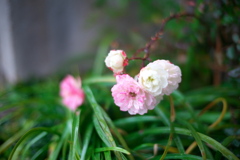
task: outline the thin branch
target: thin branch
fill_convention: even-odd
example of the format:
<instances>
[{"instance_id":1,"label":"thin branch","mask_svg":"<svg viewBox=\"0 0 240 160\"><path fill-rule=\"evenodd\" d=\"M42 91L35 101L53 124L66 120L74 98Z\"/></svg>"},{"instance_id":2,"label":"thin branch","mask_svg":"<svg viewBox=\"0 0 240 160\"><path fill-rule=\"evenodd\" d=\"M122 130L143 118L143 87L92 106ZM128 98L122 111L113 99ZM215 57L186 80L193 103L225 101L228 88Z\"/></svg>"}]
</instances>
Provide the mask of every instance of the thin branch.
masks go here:
<instances>
[{"instance_id":1,"label":"thin branch","mask_svg":"<svg viewBox=\"0 0 240 160\"><path fill-rule=\"evenodd\" d=\"M133 57L128 59L129 60L141 60L143 61L148 60L150 54L149 51L151 47L155 42L161 38L164 33L164 29L166 24L171 20L176 19L182 17L193 17L197 18L196 17L195 15L191 13L183 12L184 13L173 14L166 18L162 20L162 23L159 30L155 35L156 36L151 37L151 39L145 46L145 47L139 49L134 53ZM137 57L137 55L141 52L145 52L146 54L145 53L144 57Z\"/></svg>"}]
</instances>

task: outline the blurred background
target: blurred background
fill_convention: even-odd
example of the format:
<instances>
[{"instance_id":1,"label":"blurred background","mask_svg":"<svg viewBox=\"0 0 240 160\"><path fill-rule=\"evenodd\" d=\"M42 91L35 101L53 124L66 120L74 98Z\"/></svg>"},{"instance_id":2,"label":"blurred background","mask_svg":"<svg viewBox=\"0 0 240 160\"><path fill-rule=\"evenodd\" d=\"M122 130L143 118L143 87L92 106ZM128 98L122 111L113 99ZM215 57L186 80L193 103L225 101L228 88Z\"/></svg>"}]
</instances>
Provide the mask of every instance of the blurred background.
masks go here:
<instances>
[{"instance_id":1,"label":"blurred background","mask_svg":"<svg viewBox=\"0 0 240 160\"><path fill-rule=\"evenodd\" d=\"M144 47L159 30L162 24L162 20L176 13L187 13L193 16L177 18L173 19L166 24L163 36L150 48L150 57L152 61L158 59L166 59L179 66L182 72L182 80L177 91L172 94L176 111L176 117L191 122L198 131L225 143L226 147L239 157L240 140L239 136L240 132L240 18L240 0L234 0L108 0L90 0L86 1L80 0L0 0L0 160L8 158L18 139L31 129L38 127L46 127L57 131L62 135L66 122L69 117L67 108L62 105L59 93L59 82L68 74L81 77L84 85L89 85L98 104L106 111L117 126L127 131L127 135L123 132L131 149L137 148L143 144L156 143L163 145L167 144L168 135L160 134L156 136L152 135L136 138L135 133L141 133L145 130L169 125L163 121L170 117L169 97L165 97L155 110L151 110L145 116L132 116L125 112L121 112L114 103L111 94L111 87L115 84L106 80L113 79L112 72L105 67L104 60L110 49L122 49L130 57L139 49ZM25 160L28 157L44 159L50 155L62 156L57 152L65 154L66 147L60 150L55 149L60 139L55 135L48 135L46 137L27 141L28 145L22 144L24 152L19 152ZM89 133L86 129L94 123L89 117L94 117L90 102L86 99L81 109L81 140ZM135 76L142 66L141 61L132 61L126 68L128 74ZM103 143L94 129L91 143L89 148L96 148ZM219 98L227 101L228 110L224 111L221 103L214 101ZM220 113L222 120L214 129L209 129L209 125L218 119ZM192 143L192 139L182 136L185 149ZM140 149L139 154L143 153L143 157L149 157L153 154L151 145L147 156ZM214 108L204 109L208 104L215 102ZM105 78L105 83L99 83L97 78ZM204 110L208 112L202 116L198 115ZM196 149L193 154L200 155L201 153ZM64 144L69 144L67 137ZM177 126L185 126L177 122ZM145 55L141 52L139 58ZM216 157L222 156L216 152ZM132 119L137 120L133 124Z\"/></svg>"},{"instance_id":2,"label":"blurred background","mask_svg":"<svg viewBox=\"0 0 240 160\"><path fill-rule=\"evenodd\" d=\"M34 78L42 78L52 75L68 73L72 70L78 71L83 74L93 68L93 62L98 61L99 57L95 60L96 55L106 56L110 49L124 49L130 57L137 49L142 48L159 29L162 20L170 15L174 13L185 12L193 14L196 17L180 18L171 21L166 25L163 37L151 48L152 58L163 59L168 59L181 66L183 71L184 77L182 88L186 90L192 87L199 87L211 84L217 86L223 81L229 80L239 84L240 67L239 66L240 57L239 18L240 12L239 5L239 1L231 0L205 1L197 0L161 0L163 1L151 0L129 1L92 0L85 2L74 0L53 0L49 1L43 0L39 1L23 0L2 0L0 3L0 69L0 82L2 87L5 84L12 84ZM191 79L192 74L196 75L197 79Z\"/></svg>"},{"instance_id":3,"label":"blurred background","mask_svg":"<svg viewBox=\"0 0 240 160\"><path fill-rule=\"evenodd\" d=\"M57 73L66 73L73 68L83 73L91 69L97 53L101 51L104 56L112 48L125 50L129 55L133 54L136 50L144 46L158 30L161 24L161 20L173 13L186 12L195 14L199 18L181 18L172 21L167 24L164 35L155 46L152 47L152 54L159 59L169 59L183 65L186 76L186 82L185 89L190 88L187 85L190 80L188 75L195 74L201 81L202 85L212 83L216 85L220 84L222 80L230 77L234 78L239 77L240 72L239 63L239 53L240 49L239 34L239 1L235 0L202 1L198 0L148 0L132 1L90 0L86 2L75 0L39 0L35 1L29 0L0 0L0 81L1 85L28 80L31 78L45 77ZM199 86L199 81L194 83Z\"/></svg>"}]
</instances>

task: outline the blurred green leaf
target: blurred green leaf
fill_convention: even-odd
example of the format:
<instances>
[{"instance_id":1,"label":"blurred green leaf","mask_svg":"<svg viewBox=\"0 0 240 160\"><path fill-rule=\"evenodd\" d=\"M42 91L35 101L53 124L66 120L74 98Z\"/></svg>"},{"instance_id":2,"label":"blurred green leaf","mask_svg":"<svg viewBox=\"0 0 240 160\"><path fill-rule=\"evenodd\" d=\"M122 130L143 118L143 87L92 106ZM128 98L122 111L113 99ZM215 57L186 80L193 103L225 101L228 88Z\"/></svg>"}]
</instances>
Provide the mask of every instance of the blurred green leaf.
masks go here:
<instances>
[{"instance_id":1,"label":"blurred green leaf","mask_svg":"<svg viewBox=\"0 0 240 160\"><path fill-rule=\"evenodd\" d=\"M96 76L100 76L102 74L103 70L103 69L105 66L104 62L105 58L107 55L109 51L109 45L113 40L115 37L115 35L108 34L103 40L102 38L102 40L97 51L93 68L93 75Z\"/></svg>"},{"instance_id":2,"label":"blurred green leaf","mask_svg":"<svg viewBox=\"0 0 240 160\"><path fill-rule=\"evenodd\" d=\"M69 159L75 159L75 155L77 154L77 141L79 141L78 134L79 127L80 115L81 112L80 111L76 111L76 112L72 114L72 118L73 116L72 121L73 119L72 124L72 132L71 137L70 148Z\"/></svg>"},{"instance_id":3,"label":"blurred green leaf","mask_svg":"<svg viewBox=\"0 0 240 160\"><path fill-rule=\"evenodd\" d=\"M14 154L18 148L23 142L24 144L25 139L31 137L32 135L39 134L40 131L40 133L42 132L46 132L56 134L58 135L58 133L51 129L42 127L38 127L40 128L34 128L29 131L23 135L14 147L9 157L9 159L13 159ZM16 135L18 135L17 133Z\"/></svg>"},{"instance_id":4,"label":"blurred green leaf","mask_svg":"<svg viewBox=\"0 0 240 160\"><path fill-rule=\"evenodd\" d=\"M83 146L81 154L81 159L84 160L85 160L86 155L89 144L89 142L92 136L92 133L93 127L91 123L86 130L85 135L83 139Z\"/></svg>"},{"instance_id":5,"label":"blurred green leaf","mask_svg":"<svg viewBox=\"0 0 240 160\"><path fill-rule=\"evenodd\" d=\"M100 148L96 148L95 151L95 152L99 152L112 151L116 151L121 152L126 154L130 154L128 151L118 147L104 147Z\"/></svg>"}]
</instances>

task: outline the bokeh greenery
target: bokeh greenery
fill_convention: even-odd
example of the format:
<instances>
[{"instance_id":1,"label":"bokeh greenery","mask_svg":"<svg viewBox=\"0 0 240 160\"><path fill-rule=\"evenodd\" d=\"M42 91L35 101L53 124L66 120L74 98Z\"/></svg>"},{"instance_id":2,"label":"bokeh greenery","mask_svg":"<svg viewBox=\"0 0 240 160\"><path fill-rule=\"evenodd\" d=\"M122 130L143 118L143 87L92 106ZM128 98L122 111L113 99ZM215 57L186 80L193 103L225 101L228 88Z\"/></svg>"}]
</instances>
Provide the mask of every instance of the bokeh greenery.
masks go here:
<instances>
[{"instance_id":1,"label":"bokeh greenery","mask_svg":"<svg viewBox=\"0 0 240 160\"><path fill-rule=\"evenodd\" d=\"M67 108L62 105L59 95L59 83L66 74L78 75L78 71L70 71L66 73L62 73L43 79L34 79L11 86L4 87L0 95L0 159L115 159L226 159L239 159L240 141L240 98L240 21L240 2L236 0L197 1L185 0L159 0L121 1L99 0L94 3L95 9L102 11L114 21L125 19L131 14L138 23L132 28L124 28L124 34L115 30L110 25L102 33L101 41L96 42L96 59L90 71L81 74L86 95L85 103L74 113L70 112ZM125 112L121 112L112 100L110 88L115 84L114 78L109 70L104 65L104 59L110 49L123 49L130 57L138 49L143 47L158 30L161 25L161 20L173 13L188 12L195 16L174 19L168 22L164 30L164 34L157 43L152 46L150 53L150 59L167 59L180 67L182 71L182 80L179 89L170 96L165 96L163 101L153 110L142 116L138 115L132 116ZM134 61L125 69L133 76L138 73L142 62ZM86 59L82 58L75 65L81 64Z\"/></svg>"}]
</instances>

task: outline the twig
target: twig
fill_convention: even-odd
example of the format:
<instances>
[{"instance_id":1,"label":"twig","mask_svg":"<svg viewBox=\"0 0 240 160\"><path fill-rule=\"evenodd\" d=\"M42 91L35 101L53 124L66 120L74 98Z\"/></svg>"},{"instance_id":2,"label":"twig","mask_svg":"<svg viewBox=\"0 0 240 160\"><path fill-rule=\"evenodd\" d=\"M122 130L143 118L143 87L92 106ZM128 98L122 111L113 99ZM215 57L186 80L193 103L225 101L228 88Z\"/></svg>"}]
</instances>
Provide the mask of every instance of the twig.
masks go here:
<instances>
[{"instance_id":1,"label":"twig","mask_svg":"<svg viewBox=\"0 0 240 160\"><path fill-rule=\"evenodd\" d=\"M159 30L155 35L156 36L151 37L151 39L145 46L145 47L139 49L134 53L132 57L128 59L129 61L132 60L140 60L144 61L149 60L149 55L150 55L149 51L151 47L155 42L161 38L162 38L162 34L163 36L165 26L170 20L175 19L182 17L195 17L195 15L191 13L190 13L182 12L184 13L173 14L166 18L162 20L162 23ZM137 55L141 52L145 52L146 54L145 53L144 57L137 57Z\"/></svg>"}]
</instances>

